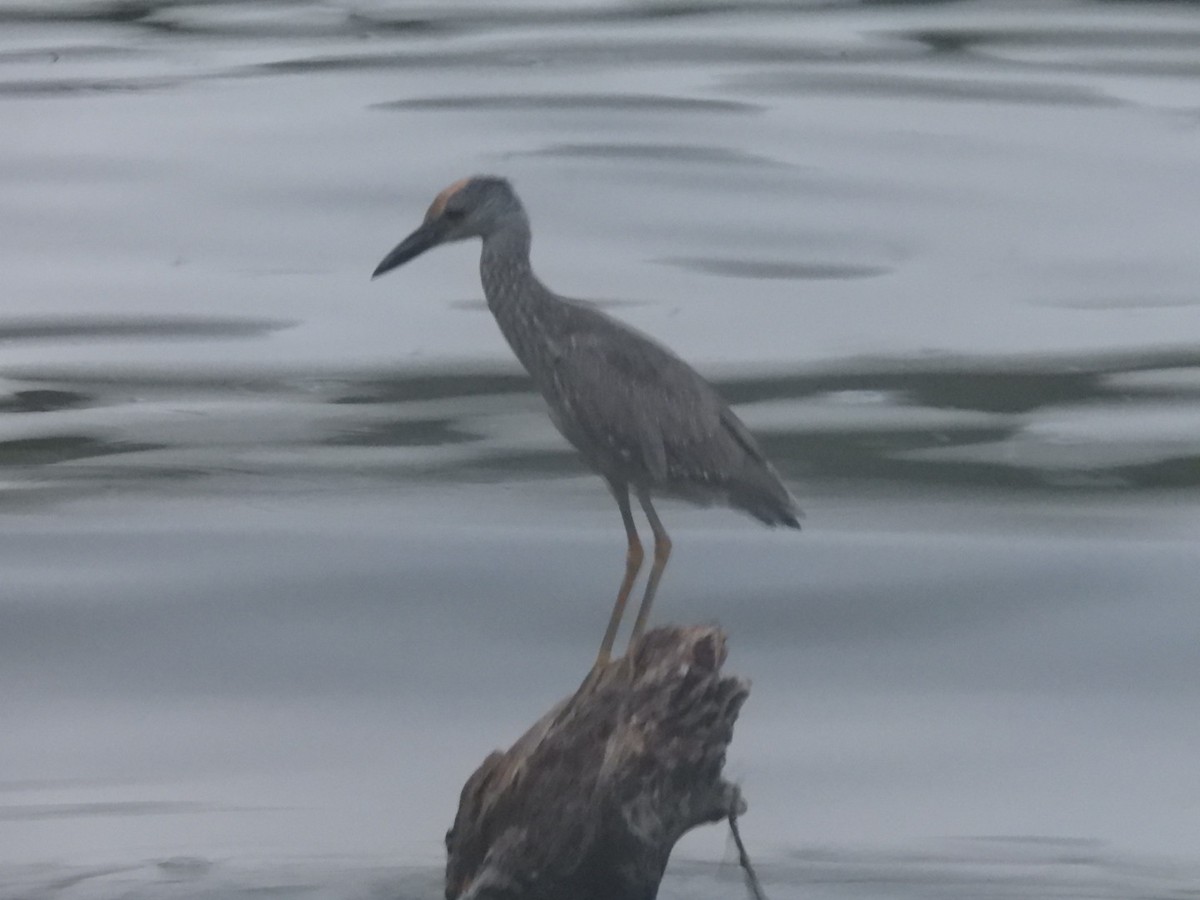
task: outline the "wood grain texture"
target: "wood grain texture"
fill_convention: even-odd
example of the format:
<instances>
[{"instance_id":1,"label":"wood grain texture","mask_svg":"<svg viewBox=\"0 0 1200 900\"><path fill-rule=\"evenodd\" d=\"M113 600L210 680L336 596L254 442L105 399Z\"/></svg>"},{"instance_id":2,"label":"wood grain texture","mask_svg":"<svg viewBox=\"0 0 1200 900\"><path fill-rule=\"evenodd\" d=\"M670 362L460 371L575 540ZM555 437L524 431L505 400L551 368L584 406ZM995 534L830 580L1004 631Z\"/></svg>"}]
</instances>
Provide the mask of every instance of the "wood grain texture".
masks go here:
<instances>
[{"instance_id":1,"label":"wood grain texture","mask_svg":"<svg viewBox=\"0 0 1200 900\"><path fill-rule=\"evenodd\" d=\"M736 719L750 688L745 681L720 672L726 657L725 635L715 627L669 627L648 632L632 656L610 664L546 714L507 751L491 753L464 785L454 826L447 835L446 900L651 900L656 894L673 846L684 833L701 824L723 821L744 809L738 790L720 777Z\"/></svg>"}]
</instances>

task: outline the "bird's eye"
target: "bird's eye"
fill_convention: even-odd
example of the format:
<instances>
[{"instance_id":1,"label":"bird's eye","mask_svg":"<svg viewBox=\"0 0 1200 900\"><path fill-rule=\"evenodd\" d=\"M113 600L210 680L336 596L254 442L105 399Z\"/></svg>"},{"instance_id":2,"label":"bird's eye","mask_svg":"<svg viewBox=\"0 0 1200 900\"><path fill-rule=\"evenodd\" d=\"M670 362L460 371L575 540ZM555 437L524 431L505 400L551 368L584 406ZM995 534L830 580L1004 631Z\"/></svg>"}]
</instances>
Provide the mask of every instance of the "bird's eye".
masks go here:
<instances>
[{"instance_id":1,"label":"bird's eye","mask_svg":"<svg viewBox=\"0 0 1200 900\"><path fill-rule=\"evenodd\" d=\"M465 215L465 210L460 208L446 208L443 212L443 217L451 221L459 221L463 219Z\"/></svg>"}]
</instances>

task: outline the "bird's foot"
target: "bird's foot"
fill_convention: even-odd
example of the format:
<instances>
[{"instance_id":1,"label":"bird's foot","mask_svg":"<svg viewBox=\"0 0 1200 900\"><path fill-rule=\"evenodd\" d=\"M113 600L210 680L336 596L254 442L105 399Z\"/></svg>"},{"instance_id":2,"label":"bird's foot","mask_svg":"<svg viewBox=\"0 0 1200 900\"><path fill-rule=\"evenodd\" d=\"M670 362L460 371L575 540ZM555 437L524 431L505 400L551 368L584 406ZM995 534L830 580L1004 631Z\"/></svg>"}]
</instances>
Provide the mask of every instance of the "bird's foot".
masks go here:
<instances>
[{"instance_id":1,"label":"bird's foot","mask_svg":"<svg viewBox=\"0 0 1200 900\"><path fill-rule=\"evenodd\" d=\"M591 693L598 685L605 672L611 664L610 658L606 655L600 655L596 660L578 689L577 693Z\"/></svg>"},{"instance_id":2,"label":"bird's foot","mask_svg":"<svg viewBox=\"0 0 1200 900\"><path fill-rule=\"evenodd\" d=\"M631 681L633 674L633 658L631 654L618 658L614 660L607 656L598 657L578 689L577 693L589 693L597 689L602 682L623 681Z\"/></svg>"},{"instance_id":3,"label":"bird's foot","mask_svg":"<svg viewBox=\"0 0 1200 900\"><path fill-rule=\"evenodd\" d=\"M630 636L627 644L624 659L631 660L635 659L639 654L644 636L644 632L640 633L635 633Z\"/></svg>"}]
</instances>

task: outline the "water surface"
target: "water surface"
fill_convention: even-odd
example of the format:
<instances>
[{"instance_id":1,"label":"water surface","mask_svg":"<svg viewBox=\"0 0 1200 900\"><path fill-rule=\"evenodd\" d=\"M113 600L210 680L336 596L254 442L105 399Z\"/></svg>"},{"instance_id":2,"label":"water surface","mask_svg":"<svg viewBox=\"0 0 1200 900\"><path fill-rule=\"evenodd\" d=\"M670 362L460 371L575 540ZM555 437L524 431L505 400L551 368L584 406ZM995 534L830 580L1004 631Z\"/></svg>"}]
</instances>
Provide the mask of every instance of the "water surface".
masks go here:
<instances>
[{"instance_id":1,"label":"water surface","mask_svg":"<svg viewBox=\"0 0 1200 900\"><path fill-rule=\"evenodd\" d=\"M440 896L441 839L467 774L578 681L593 655L625 552L615 507L554 431L480 299L476 246L444 248L372 284L368 275L445 184L475 171L512 177L533 217L535 266L556 290L586 298L670 344L707 374L757 433L808 512L802 535L772 533L730 512L663 506L676 547L657 610L660 620L721 622L731 631L731 668L755 681L727 765L751 802L743 827L771 897L1193 897L1200 888L1200 629L1195 545L1200 505L1200 12L1187 3L620 3L12 2L0 2L0 572L0 897ZM716 827L686 838L664 886L665 896L725 897L742 889L724 834Z\"/></svg>"}]
</instances>

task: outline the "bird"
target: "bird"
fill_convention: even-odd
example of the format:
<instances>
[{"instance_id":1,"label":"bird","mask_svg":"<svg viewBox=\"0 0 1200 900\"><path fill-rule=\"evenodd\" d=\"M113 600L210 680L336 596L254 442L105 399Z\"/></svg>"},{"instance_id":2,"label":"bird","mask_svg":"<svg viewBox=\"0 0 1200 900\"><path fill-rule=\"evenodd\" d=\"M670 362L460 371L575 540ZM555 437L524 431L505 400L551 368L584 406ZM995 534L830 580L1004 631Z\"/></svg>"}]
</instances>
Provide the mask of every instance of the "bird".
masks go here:
<instances>
[{"instance_id":1,"label":"bird","mask_svg":"<svg viewBox=\"0 0 1200 900\"><path fill-rule=\"evenodd\" d=\"M626 651L638 646L673 545L651 501L654 495L676 497L702 505L723 504L749 514L767 525L799 529L802 514L794 498L745 425L698 372L662 344L586 302L561 297L543 284L531 268L531 221L510 182L502 177L478 175L455 181L435 196L420 226L388 253L371 274L373 280L436 246L474 238L481 238L480 273L487 304L508 344L544 398L553 424L608 486L618 506L628 541L625 570L592 672L608 665L628 599L645 557L631 509L631 493L638 500L654 536L654 556Z\"/></svg>"}]
</instances>

